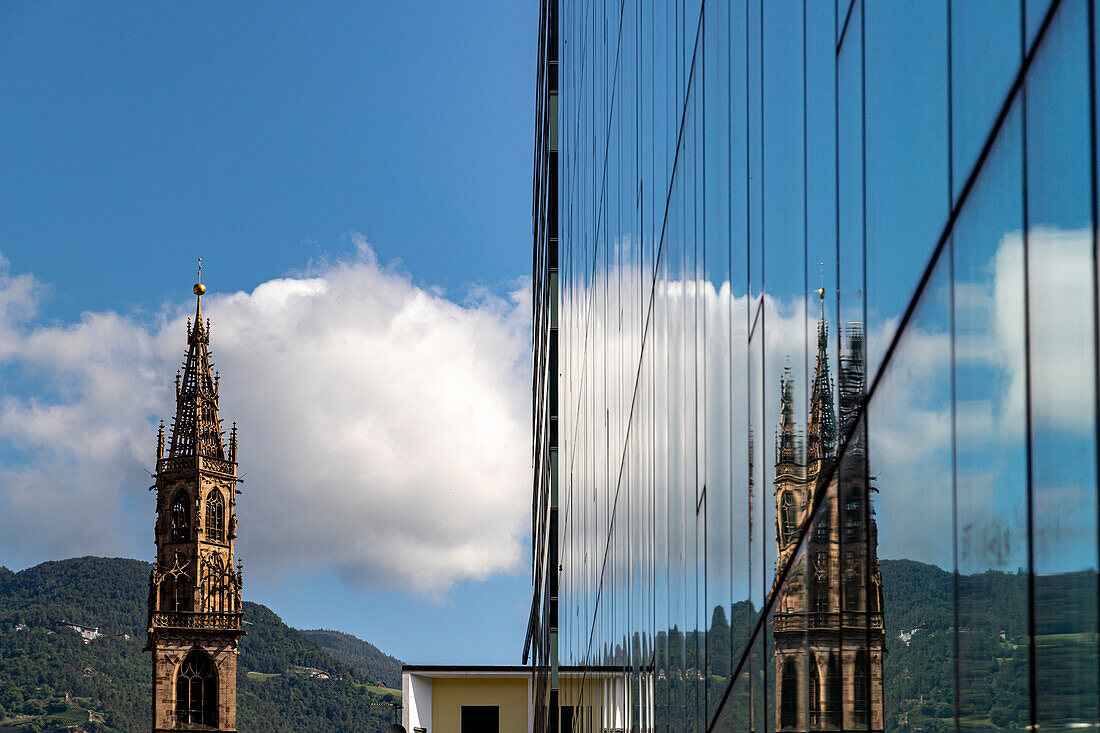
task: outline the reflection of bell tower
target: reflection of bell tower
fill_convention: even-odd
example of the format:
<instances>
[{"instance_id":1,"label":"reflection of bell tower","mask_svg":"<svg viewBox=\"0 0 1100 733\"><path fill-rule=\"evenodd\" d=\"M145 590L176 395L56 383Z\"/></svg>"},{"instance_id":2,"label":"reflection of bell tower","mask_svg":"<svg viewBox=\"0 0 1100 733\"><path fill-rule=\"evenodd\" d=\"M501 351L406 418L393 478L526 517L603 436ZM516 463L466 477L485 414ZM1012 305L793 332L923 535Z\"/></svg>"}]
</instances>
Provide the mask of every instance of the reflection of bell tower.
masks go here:
<instances>
[{"instance_id":1,"label":"reflection of bell tower","mask_svg":"<svg viewBox=\"0 0 1100 733\"><path fill-rule=\"evenodd\" d=\"M883 660L885 640L882 618L882 592L877 553L877 529L870 504L863 425L853 425L864 386L863 341L860 324L851 324L847 353L840 359L840 435L851 433L847 449L835 471L837 432L827 348L827 328L823 312L818 327L818 350L811 396L804 462L798 455L803 446L796 444L791 379L788 372L781 381L781 416L774 480L777 515L778 559L781 567L794 552L799 554L775 602L773 640L775 649L776 731L842 730L883 731ZM799 544L799 530L820 491L820 506L803 543Z\"/></svg>"},{"instance_id":2,"label":"reflection of bell tower","mask_svg":"<svg viewBox=\"0 0 1100 733\"><path fill-rule=\"evenodd\" d=\"M235 731L237 646L241 635L241 570L232 566L236 528L235 502L237 437L234 425L226 453L218 411L219 376L212 374L209 351L209 322L203 323L200 299L206 288L200 282L193 287L198 300L195 323L188 322L188 350L182 376L176 374L176 413L168 452L165 456L163 423L158 433L156 483L158 516L155 531L157 550L156 564L151 573L149 597L149 635L146 649L152 651L152 731L199 730Z\"/></svg>"}]
</instances>

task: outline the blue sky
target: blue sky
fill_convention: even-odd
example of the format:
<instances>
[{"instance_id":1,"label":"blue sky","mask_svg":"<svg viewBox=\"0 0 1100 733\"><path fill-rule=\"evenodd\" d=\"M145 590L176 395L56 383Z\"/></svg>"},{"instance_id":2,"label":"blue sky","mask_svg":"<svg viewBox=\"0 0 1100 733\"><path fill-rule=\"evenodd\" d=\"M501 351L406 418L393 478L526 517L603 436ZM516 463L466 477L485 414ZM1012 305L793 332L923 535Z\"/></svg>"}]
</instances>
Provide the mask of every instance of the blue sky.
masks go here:
<instances>
[{"instance_id":1,"label":"blue sky","mask_svg":"<svg viewBox=\"0 0 1100 733\"><path fill-rule=\"evenodd\" d=\"M524 314L523 303L509 299L530 271L530 174L537 2L475 2L327 3L323 11L296 3L187 5L165 3L91 4L4 4L0 10L0 233L0 280L33 276L33 314L19 326L24 336L41 328L62 339L104 320L87 314L117 314L125 327L118 343L147 339L178 360L185 341L171 326L190 309L195 257L202 256L212 295L247 292L279 278L331 282L339 271L429 298L446 298L462 309L455 318ZM455 584L433 594L412 592L368 567L320 553L316 563L250 572L246 556L246 596L269 605L293 626L338 628L366 638L389 652L413 662L519 662L529 600L526 537L510 537L512 561L479 580L476 569L451 572ZM0 538L0 563L16 568L89 550L151 558L149 503L126 487L121 500L105 494L102 534L115 532L117 514L140 541L41 544L18 554ZM72 391L88 390L84 379L8 365L0 357L1 390L28 404L73 404ZM0 460L17 473L45 450L0 439ZM229 353L222 362L225 394L251 378L247 361ZM133 413L139 442L144 426L171 408L161 399ZM117 477L106 467L89 482L135 481L132 469ZM211 300L215 357L218 353L218 300ZM242 504L241 537L249 533L249 505ZM84 486L67 500L76 501L95 490ZM529 483L513 487L525 504ZM174 367L154 379L170 380Z\"/></svg>"},{"instance_id":2,"label":"blue sky","mask_svg":"<svg viewBox=\"0 0 1100 733\"><path fill-rule=\"evenodd\" d=\"M47 307L60 318L85 310L126 306L154 307L190 280L194 257L201 255L226 289L246 289L345 246L341 239L350 230L365 233L383 261L399 257L416 279L459 293L472 281L493 286L529 272L529 212L536 3L516 2L327 3L323 13L295 3L186 6L167 3L134 3L121 7L63 3L4 5L0 33L0 120L6 135L0 154L0 245L16 271L30 270L58 288Z\"/></svg>"}]
</instances>

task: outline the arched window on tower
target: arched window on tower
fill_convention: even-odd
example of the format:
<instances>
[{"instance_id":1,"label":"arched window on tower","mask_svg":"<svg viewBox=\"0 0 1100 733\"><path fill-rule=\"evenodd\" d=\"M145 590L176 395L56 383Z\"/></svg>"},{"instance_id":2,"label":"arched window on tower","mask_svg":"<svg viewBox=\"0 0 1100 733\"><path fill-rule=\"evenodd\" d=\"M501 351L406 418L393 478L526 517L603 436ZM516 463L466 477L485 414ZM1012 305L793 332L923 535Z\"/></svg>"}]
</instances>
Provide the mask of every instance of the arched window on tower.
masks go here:
<instances>
[{"instance_id":1,"label":"arched window on tower","mask_svg":"<svg viewBox=\"0 0 1100 733\"><path fill-rule=\"evenodd\" d=\"M824 506L819 512L814 521L814 541L820 543L826 543L830 541L831 525L831 518L828 506Z\"/></svg>"},{"instance_id":2,"label":"arched window on tower","mask_svg":"<svg viewBox=\"0 0 1100 733\"><path fill-rule=\"evenodd\" d=\"M217 676L212 662L208 655L197 649L193 649L185 658L180 666L176 682L176 722L182 724L196 724L210 726L217 726Z\"/></svg>"},{"instance_id":3,"label":"arched window on tower","mask_svg":"<svg viewBox=\"0 0 1100 733\"><path fill-rule=\"evenodd\" d=\"M853 677L853 719L856 724L865 725L868 719L869 707L869 693L870 689L869 676L869 659L865 650L859 650L856 656Z\"/></svg>"},{"instance_id":4,"label":"arched window on tower","mask_svg":"<svg viewBox=\"0 0 1100 733\"><path fill-rule=\"evenodd\" d=\"M797 528L797 510L795 504L795 498L791 493L787 492L783 494L781 501L781 518L782 540L785 543L790 542Z\"/></svg>"},{"instance_id":5,"label":"arched window on tower","mask_svg":"<svg viewBox=\"0 0 1100 733\"><path fill-rule=\"evenodd\" d=\"M783 672L781 695L781 706L780 725L781 729L793 729L798 727L798 674L796 658L790 658L785 661Z\"/></svg>"},{"instance_id":6,"label":"arched window on tower","mask_svg":"<svg viewBox=\"0 0 1100 733\"><path fill-rule=\"evenodd\" d=\"M854 552L850 550L846 553L844 575L844 609L850 611L858 611L863 610L863 566L862 559Z\"/></svg>"},{"instance_id":7,"label":"arched window on tower","mask_svg":"<svg viewBox=\"0 0 1100 733\"><path fill-rule=\"evenodd\" d=\"M206 535L210 540L218 542L223 542L225 538L225 509L221 494L218 490L214 489L210 493L207 499L206 522Z\"/></svg>"},{"instance_id":8,"label":"arched window on tower","mask_svg":"<svg viewBox=\"0 0 1100 733\"><path fill-rule=\"evenodd\" d=\"M809 667L809 714L811 727L817 728L821 723L821 684L820 675L815 654L811 650L808 661Z\"/></svg>"},{"instance_id":9,"label":"arched window on tower","mask_svg":"<svg viewBox=\"0 0 1100 733\"><path fill-rule=\"evenodd\" d=\"M842 725L842 698L841 694L842 688L840 665L836 653L829 655L826 677L826 692L825 718L826 726L838 728Z\"/></svg>"},{"instance_id":10,"label":"arched window on tower","mask_svg":"<svg viewBox=\"0 0 1100 733\"><path fill-rule=\"evenodd\" d=\"M170 509L171 519L171 542L187 541L190 537L190 497L186 491L182 489L177 491L172 500Z\"/></svg>"},{"instance_id":11,"label":"arched window on tower","mask_svg":"<svg viewBox=\"0 0 1100 733\"><path fill-rule=\"evenodd\" d=\"M813 573L811 577L810 598L810 612L815 613L829 613L830 591L829 558L826 552L815 552Z\"/></svg>"}]
</instances>

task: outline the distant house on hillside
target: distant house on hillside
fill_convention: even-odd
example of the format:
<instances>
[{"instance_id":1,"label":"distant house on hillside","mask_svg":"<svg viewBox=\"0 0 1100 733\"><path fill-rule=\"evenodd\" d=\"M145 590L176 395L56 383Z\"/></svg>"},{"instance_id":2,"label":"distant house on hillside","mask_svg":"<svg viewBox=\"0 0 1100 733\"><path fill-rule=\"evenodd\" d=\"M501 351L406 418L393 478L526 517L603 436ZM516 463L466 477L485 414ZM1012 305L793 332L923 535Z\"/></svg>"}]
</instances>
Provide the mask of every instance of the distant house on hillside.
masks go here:
<instances>
[{"instance_id":1,"label":"distant house on hillside","mask_svg":"<svg viewBox=\"0 0 1100 733\"><path fill-rule=\"evenodd\" d=\"M311 679L318 679L325 680L330 679L329 673L317 668L291 665L290 670L296 673L308 675Z\"/></svg>"},{"instance_id":2,"label":"distant house on hillside","mask_svg":"<svg viewBox=\"0 0 1100 733\"><path fill-rule=\"evenodd\" d=\"M86 644L93 640L102 636L98 627L90 627L63 621L56 623L56 626L70 629L80 634Z\"/></svg>"},{"instance_id":3,"label":"distant house on hillside","mask_svg":"<svg viewBox=\"0 0 1100 733\"><path fill-rule=\"evenodd\" d=\"M907 647L910 645L912 637L919 631L926 628L925 623L910 629L904 629L900 631L898 638L905 643Z\"/></svg>"}]
</instances>

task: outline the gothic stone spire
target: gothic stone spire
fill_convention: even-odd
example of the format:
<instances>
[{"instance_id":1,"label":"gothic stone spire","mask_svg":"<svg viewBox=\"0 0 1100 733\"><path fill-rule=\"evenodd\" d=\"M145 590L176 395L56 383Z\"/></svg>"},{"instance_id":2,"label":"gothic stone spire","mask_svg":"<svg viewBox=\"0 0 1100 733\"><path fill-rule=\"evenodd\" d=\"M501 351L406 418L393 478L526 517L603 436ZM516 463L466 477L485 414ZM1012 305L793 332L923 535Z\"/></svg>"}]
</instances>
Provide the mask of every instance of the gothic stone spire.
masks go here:
<instances>
[{"instance_id":1,"label":"gothic stone spire","mask_svg":"<svg viewBox=\"0 0 1100 733\"><path fill-rule=\"evenodd\" d=\"M777 465L796 462L795 429L795 422L793 412L793 380L790 373L790 368L786 367L781 380L781 416L779 436L777 451Z\"/></svg>"},{"instance_id":2,"label":"gothic stone spire","mask_svg":"<svg viewBox=\"0 0 1100 733\"><path fill-rule=\"evenodd\" d=\"M201 306L201 299L206 287L200 282L195 284L193 291L197 297L196 315L193 323L188 321L188 350L184 364L182 385L177 378L177 405L169 452L169 458L197 455L221 459L226 458L218 410L218 383L211 370L209 321L203 322Z\"/></svg>"},{"instance_id":3,"label":"gothic stone spire","mask_svg":"<svg viewBox=\"0 0 1100 733\"><path fill-rule=\"evenodd\" d=\"M818 291L822 304L818 327L818 348L811 397L807 442L808 452L807 458L811 462L818 461L832 456L836 447L836 418L833 397L833 384L829 369L827 323L824 317L824 287Z\"/></svg>"}]
</instances>

